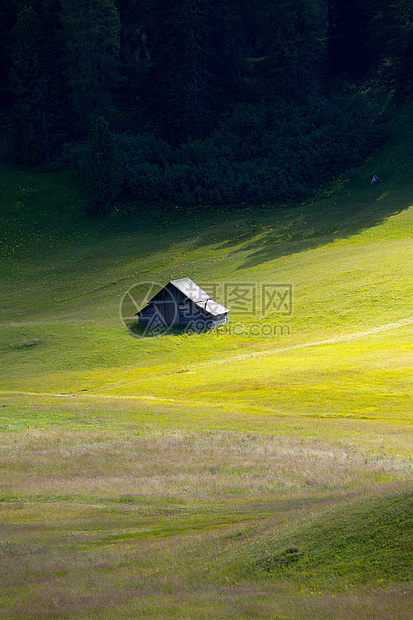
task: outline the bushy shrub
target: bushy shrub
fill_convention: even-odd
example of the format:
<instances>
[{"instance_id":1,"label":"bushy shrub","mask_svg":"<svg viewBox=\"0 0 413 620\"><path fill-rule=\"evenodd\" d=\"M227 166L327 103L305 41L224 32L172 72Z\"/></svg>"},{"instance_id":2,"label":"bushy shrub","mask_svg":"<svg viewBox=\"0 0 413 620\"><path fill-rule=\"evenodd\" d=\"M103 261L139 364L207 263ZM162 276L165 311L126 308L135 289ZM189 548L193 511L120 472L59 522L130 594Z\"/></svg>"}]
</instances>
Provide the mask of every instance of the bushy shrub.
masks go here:
<instances>
[{"instance_id":1,"label":"bushy shrub","mask_svg":"<svg viewBox=\"0 0 413 620\"><path fill-rule=\"evenodd\" d=\"M363 94L342 94L334 97L312 96L302 106L272 108L268 106L242 104L235 107L208 138L187 142L174 148L152 135L116 135L111 137L122 169L124 199L137 202L159 201L190 206L207 204L262 203L281 203L304 200L319 192L320 188L350 168L359 165L384 139L383 127L378 120L378 108ZM90 147L78 145L69 149L71 162L86 177L90 158Z\"/></svg>"},{"instance_id":2,"label":"bushy shrub","mask_svg":"<svg viewBox=\"0 0 413 620\"><path fill-rule=\"evenodd\" d=\"M125 177L128 189L131 197L135 196L139 200L151 201L159 199L162 193L162 187L164 182L163 175L158 166L159 165L148 163L144 161L135 166L125 165Z\"/></svg>"},{"instance_id":3,"label":"bushy shrub","mask_svg":"<svg viewBox=\"0 0 413 620\"><path fill-rule=\"evenodd\" d=\"M172 147L162 140L150 134L140 135L135 135L117 134L113 136L115 146L122 158L124 165L132 166L144 162L164 167L175 160Z\"/></svg>"}]
</instances>

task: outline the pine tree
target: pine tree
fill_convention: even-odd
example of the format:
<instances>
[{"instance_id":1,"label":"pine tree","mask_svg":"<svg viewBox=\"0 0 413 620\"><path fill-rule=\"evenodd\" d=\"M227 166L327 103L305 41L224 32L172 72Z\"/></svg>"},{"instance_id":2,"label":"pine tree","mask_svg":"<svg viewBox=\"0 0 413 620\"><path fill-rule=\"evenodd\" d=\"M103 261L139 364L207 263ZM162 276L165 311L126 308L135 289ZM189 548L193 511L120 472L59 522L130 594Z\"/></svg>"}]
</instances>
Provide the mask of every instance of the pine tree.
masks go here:
<instances>
[{"instance_id":1,"label":"pine tree","mask_svg":"<svg viewBox=\"0 0 413 620\"><path fill-rule=\"evenodd\" d=\"M404 100L412 95L413 91L413 8L409 0L391 0L388 4L386 13L387 31L387 44L386 49L387 55L392 64L392 73L396 89L396 93L399 99Z\"/></svg>"},{"instance_id":2,"label":"pine tree","mask_svg":"<svg viewBox=\"0 0 413 620\"><path fill-rule=\"evenodd\" d=\"M119 68L119 16L113 0L62 0L62 32L66 45L66 73L69 84L69 99L71 110L72 137L80 138L88 132L94 120L101 115L109 117L113 114L113 94L120 79Z\"/></svg>"},{"instance_id":3,"label":"pine tree","mask_svg":"<svg viewBox=\"0 0 413 620\"><path fill-rule=\"evenodd\" d=\"M17 0L0 0L0 57L2 61L0 64L0 89L3 93L3 97L10 88L9 78L11 67L11 47L12 43L11 38L11 32L17 20L20 9L17 5Z\"/></svg>"},{"instance_id":4,"label":"pine tree","mask_svg":"<svg viewBox=\"0 0 413 620\"><path fill-rule=\"evenodd\" d=\"M310 82L315 72L316 59L321 50L318 35L320 4L317 0L282 0L276 3L270 3L266 0L258 0L253 4L245 0L241 4L244 35L241 43L244 55L247 59L250 72L247 80L252 100L265 101L280 99L294 100L303 96L308 91Z\"/></svg>"},{"instance_id":5,"label":"pine tree","mask_svg":"<svg viewBox=\"0 0 413 620\"><path fill-rule=\"evenodd\" d=\"M370 66L371 60L371 51L369 43L369 27L371 15L371 8L368 0L329 0L328 18L329 22L328 29L328 59L329 69L332 75L346 75L351 78L358 78L365 75Z\"/></svg>"},{"instance_id":6,"label":"pine tree","mask_svg":"<svg viewBox=\"0 0 413 620\"><path fill-rule=\"evenodd\" d=\"M150 50L155 88L157 92L159 122L163 137L174 143L190 138L195 139L204 136L209 123L213 94L213 87L208 67L206 0L155 0L152 18L152 31L150 37Z\"/></svg>"},{"instance_id":7,"label":"pine tree","mask_svg":"<svg viewBox=\"0 0 413 620\"><path fill-rule=\"evenodd\" d=\"M147 41L147 28L148 16L151 4L150 0L117 0L116 4L119 16L120 29L119 34L119 60L122 73L127 77L132 75L136 69L137 64L140 62L150 63L149 52Z\"/></svg>"},{"instance_id":8,"label":"pine tree","mask_svg":"<svg viewBox=\"0 0 413 620\"><path fill-rule=\"evenodd\" d=\"M65 45L62 34L61 23L61 5L55 0L37 0L39 5L38 12L41 28L42 45L41 54L41 61L44 73L47 74L47 109L46 114L49 126L49 145L50 155L60 152L61 145L68 141L70 133L70 118L67 112L68 108L68 82L64 71L65 67Z\"/></svg>"},{"instance_id":9,"label":"pine tree","mask_svg":"<svg viewBox=\"0 0 413 620\"><path fill-rule=\"evenodd\" d=\"M121 110L121 118L122 124L118 124L120 131L138 131L145 125L151 124L152 112L150 102L154 100L154 92L149 77L151 62L148 40L148 31L151 9L151 0L117 0L117 7L119 14L120 29L119 38L119 69L122 79L120 87L117 91L116 107Z\"/></svg>"},{"instance_id":10,"label":"pine tree","mask_svg":"<svg viewBox=\"0 0 413 620\"><path fill-rule=\"evenodd\" d=\"M98 117L95 121L89 134L89 140L90 150L86 168L85 179L88 198L88 212L93 215L106 215L110 210L111 205L121 190L123 175L120 163L109 128L107 121L102 117Z\"/></svg>"},{"instance_id":11,"label":"pine tree","mask_svg":"<svg viewBox=\"0 0 413 620\"><path fill-rule=\"evenodd\" d=\"M242 23L240 17L238 4L230 0L211 0L208 13L210 58L209 69L215 79L216 89L214 95L214 100L220 110L224 109L231 102L246 101L246 91L244 81L244 66L239 54L240 36L242 32Z\"/></svg>"},{"instance_id":12,"label":"pine tree","mask_svg":"<svg viewBox=\"0 0 413 620\"><path fill-rule=\"evenodd\" d=\"M317 36L320 8L318 0L284 0L280 5L276 29L277 35L277 44L274 50L274 60L278 84L284 93L294 97L301 97L307 93L315 71L314 66L320 53L320 44Z\"/></svg>"},{"instance_id":13,"label":"pine tree","mask_svg":"<svg viewBox=\"0 0 413 620\"><path fill-rule=\"evenodd\" d=\"M10 88L16 98L13 113L14 156L17 161L31 164L45 162L58 153L61 146L68 138L66 83L62 70L64 46L59 28L60 24L60 5L53 0L32 0L31 4L24 4L10 35Z\"/></svg>"},{"instance_id":14,"label":"pine tree","mask_svg":"<svg viewBox=\"0 0 413 620\"><path fill-rule=\"evenodd\" d=\"M47 157L50 142L47 115L47 78L42 68L39 56L42 42L38 17L30 5L26 5L20 13L12 33L12 51L11 55L12 65L10 77L12 91L17 99L13 109L13 143L15 160L20 163L35 164L43 162Z\"/></svg>"}]
</instances>

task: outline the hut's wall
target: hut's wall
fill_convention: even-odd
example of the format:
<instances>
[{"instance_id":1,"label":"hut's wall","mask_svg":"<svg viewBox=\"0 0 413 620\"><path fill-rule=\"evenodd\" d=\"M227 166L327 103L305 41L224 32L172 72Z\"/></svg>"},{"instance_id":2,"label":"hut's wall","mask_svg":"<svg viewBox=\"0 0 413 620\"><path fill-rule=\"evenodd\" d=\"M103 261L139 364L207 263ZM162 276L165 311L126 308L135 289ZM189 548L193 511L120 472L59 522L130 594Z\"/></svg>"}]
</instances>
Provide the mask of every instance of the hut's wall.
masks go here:
<instances>
[{"instance_id":1,"label":"hut's wall","mask_svg":"<svg viewBox=\"0 0 413 620\"><path fill-rule=\"evenodd\" d=\"M184 297L182 293L174 287L169 284L156 294L148 306L143 312L139 314L139 321L145 323L149 322L155 314L160 315L165 324L168 326L179 324L179 303L184 301Z\"/></svg>"},{"instance_id":2,"label":"hut's wall","mask_svg":"<svg viewBox=\"0 0 413 620\"><path fill-rule=\"evenodd\" d=\"M227 313L224 313L213 317L213 327L216 327L220 325L227 323L227 318L228 320Z\"/></svg>"},{"instance_id":3,"label":"hut's wall","mask_svg":"<svg viewBox=\"0 0 413 620\"><path fill-rule=\"evenodd\" d=\"M158 293L154 297L149 304L143 311L139 313L139 324L144 325L148 324L153 320L156 314L164 322L165 326L169 327L173 325L190 325L197 329L208 329L227 323L227 317L226 313L215 316L196 305L174 286L168 284Z\"/></svg>"},{"instance_id":4,"label":"hut's wall","mask_svg":"<svg viewBox=\"0 0 413 620\"><path fill-rule=\"evenodd\" d=\"M206 311L204 311L190 302L189 305L193 307L188 310L187 304L184 308L180 308L180 325L189 325L197 329L208 329L227 323L227 314L225 313L220 315L214 316Z\"/></svg>"}]
</instances>

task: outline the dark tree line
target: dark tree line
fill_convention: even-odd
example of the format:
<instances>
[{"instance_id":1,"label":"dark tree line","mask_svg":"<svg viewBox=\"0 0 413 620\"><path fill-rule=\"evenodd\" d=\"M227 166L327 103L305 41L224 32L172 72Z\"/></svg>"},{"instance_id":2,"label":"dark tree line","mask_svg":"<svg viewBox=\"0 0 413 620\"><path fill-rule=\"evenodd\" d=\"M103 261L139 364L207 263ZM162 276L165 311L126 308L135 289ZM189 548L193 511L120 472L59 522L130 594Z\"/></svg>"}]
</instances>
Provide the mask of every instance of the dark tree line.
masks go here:
<instances>
[{"instance_id":1,"label":"dark tree line","mask_svg":"<svg viewBox=\"0 0 413 620\"><path fill-rule=\"evenodd\" d=\"M102 118L110 129L113 146L123 164L122 183L116 185L128 192L139 183L128 175L128 157L141 165L142 187L153 187L146 194L157 200L173 190L179 199L179 184L188 195L191 185L199 186L197 197L187 197L186 202L213 200L202 179L202 168L211 175L217 162L232 169L233 185L242 187L241 176L248 177L248 166L255 166L258 176L278 172L278 187L288 184L287 174L304 173L281 163L291 156L287 147L291 137L312 135L313 147L321 153L332 148L320 127L332 126L331 114L341 113L336 91L351 83L361 86L367 79L394 91L402 100L411 97L413 58L412 6L410 0L155 0L0 0L0 44L3 61L0 72L1 99L11 128L14 161L30 165L46 162L62 154L63 145L96 141L96 131L103 130ZM188 180L184 152L190 142L198 144L198 176ZM347 114L364 122L369 104L353 101L353 109L344 96L342 115L345 123ZM80 146L71 159L86 173L88 159ZM358 156L363 157L375 141L366 135ZM357 164L357 156L342 148L347 165ZM215 198L236 200L244 191L240 189ZM270 200L277 192L260 192L256 197ZM135 140L134 147L125 147L125 136ZM332 159L320 154L317 166ZM331 132L330 140L346 139ZM282 142L284 152L281 158L276 156ZM325 118L319 118L319 109L325 110ZM313 185L324 181L325 173ZM332 163L330 176L337 172Z\"/></svg>"}]
</instances>

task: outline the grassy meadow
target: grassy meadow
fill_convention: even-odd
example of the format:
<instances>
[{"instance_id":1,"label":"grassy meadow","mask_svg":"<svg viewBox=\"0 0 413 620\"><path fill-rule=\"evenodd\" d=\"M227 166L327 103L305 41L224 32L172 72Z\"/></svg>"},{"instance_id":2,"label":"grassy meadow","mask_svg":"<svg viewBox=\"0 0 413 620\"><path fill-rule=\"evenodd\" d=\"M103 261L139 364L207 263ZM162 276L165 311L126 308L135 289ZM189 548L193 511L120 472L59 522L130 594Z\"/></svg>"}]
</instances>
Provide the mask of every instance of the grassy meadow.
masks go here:
<instances>
[{"instance_id":1,"label":"grassy meadow","mask_svg":"<svg viewBox=\"0 0 413 620\"><path fill-rule=\"evenodd\" d=\"M393 125L393 140L361 168L348 172L322 200L295 206L180 211L143 205L140 216L94 219L84 216L84 190L72 171L29 171L1 163L0 446L0 617L5 618L291 619L328 618L413 618L412 550L413 522L412 460L413 418L413 189L410 134L401 119ZM119 306L124 293L137 282L160 282L187 276L199 283L249 283L259 292L262 284L292 284L293 313L245 314L232 306L227 329L206 334L171 334L152 338L134 338L120 321ZM368 184L374 172L382 182ZM224 301L220 286L217 301Z\"/></svg>"}]
</instances>

